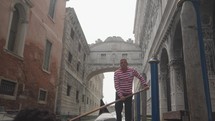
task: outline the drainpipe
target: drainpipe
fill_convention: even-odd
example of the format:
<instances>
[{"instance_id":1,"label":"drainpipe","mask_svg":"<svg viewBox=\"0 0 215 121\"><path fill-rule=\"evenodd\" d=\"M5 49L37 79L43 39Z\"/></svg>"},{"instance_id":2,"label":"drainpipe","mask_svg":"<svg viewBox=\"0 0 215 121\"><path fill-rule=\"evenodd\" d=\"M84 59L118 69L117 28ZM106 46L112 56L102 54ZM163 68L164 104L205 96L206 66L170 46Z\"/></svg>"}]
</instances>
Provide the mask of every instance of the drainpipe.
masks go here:
<instances>
[{"instance_id":1,"label":"drainpipe","mask_svg":"<svg viewBox=\"0 0 215 121\"><path fill-rule=\"evenodd\" d=\"M154 57L150 59L149 62L151 66L151 99L152 103L151 101L152 105L152 121L160 121L160 114L158 113L160 113L159 109L160 111L159 106L159 93L158 78L158 66L159 60L158 62L157 58Z\"/></svg>"},{"instance_id":2,"label":"drainpipe","mask_svg":"<svg viewBox=\"0 0 215 121\"><path fill-rule=\"evenodd\" d=\"M204 49L205 51L204 46L203 36L202 32L201 23L199 8L200 2L199 0L191 0L191 1L193 4L196 11L197 21L197 28L199 41L200 57L201 65L203 77L204 88L206 100L207 109L208 113L208 121L213 121L212 118L212 110L211 105L210 92L208 79L207 68L206 63L206 59Z\"/></svg>"}]
</instances>

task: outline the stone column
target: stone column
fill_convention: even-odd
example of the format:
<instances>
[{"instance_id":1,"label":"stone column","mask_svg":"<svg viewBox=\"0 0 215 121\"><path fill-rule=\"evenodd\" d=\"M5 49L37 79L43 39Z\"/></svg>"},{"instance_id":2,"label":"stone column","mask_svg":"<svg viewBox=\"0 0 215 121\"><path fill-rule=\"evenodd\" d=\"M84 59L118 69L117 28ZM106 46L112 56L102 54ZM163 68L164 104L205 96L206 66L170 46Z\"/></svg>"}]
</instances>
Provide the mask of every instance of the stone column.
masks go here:
<instances>
[{"instance_id":1,"label":"stone column","mask_svg":"<svg viewBox=\"0 0 215 121\"><path fill-rule=\"evenodd\" d=\"M142 103L142 115L141 120L143 121L147 121L147 95L146 91L142 91L144 92L141 92L141 95L142 99L141 97L142 101L141 99Z\"/></svg>"},{"instance_id":2,"label":"stone column","mask_svg":"<svg viewBox=\"0 0 215 121\"><path fill-rule=\"evenodd\" d=\"M166 83L167 77L166 78L167 73L166 75L167 72L163 72L160 74L159 89L159 94L160 100L159 98L160 102L160 115L161 117L163 113L168 111L167 106L167 86L166 88L167 83L166 85L167 81Z\"/></svg>"},{"instance_id":3,"label":"stone column","mask_svg":"<svg viewBox=\"0 0 215 121\"><path fill-rule=\"evenodd\" d=\"M183 73L183 69L184 65L183 64L183 60L179 60L180 59L176 60L171 60L169 65L170 69L170 78L171 82L170 80L171 86L171 105L172 111L184 110L185 109L184 106L184 89L183 85L184 87L183 81L184 83L183 76L184 76Z\"/></svg>"},{"instance_id":4,"label":"stone column","mask_svg":"<svg viewBox=\"0 0 215 121\"><path fill-rule=\"evenodd\" d=\"M186 78L187 92L189 109L190 121L208 121L207 110L205 97L204 93L204 89L203 78L201 68L199 48L198 39L197 26L196 13L193 4L189 1L185 1L182 6L181 14L180 17L182 29L183 46L184 58L185 70Z\"/></svg>"}]
</instances>

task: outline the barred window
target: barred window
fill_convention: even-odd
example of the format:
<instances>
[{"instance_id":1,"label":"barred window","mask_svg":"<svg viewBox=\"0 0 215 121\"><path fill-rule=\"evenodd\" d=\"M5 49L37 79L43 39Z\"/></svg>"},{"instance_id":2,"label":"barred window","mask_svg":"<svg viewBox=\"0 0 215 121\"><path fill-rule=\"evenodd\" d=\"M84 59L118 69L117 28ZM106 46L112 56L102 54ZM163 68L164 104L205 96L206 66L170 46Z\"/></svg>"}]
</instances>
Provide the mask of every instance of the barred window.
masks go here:
<instances>
[{"instance_id":1,"label":"barred window","mask_svg":"<svg viewBox=\"0 0 215 121\"><path fill-rule=\"evenodd\" d=\"M71 88L71 86L69 85L67 85L67 96L70 96Z\"/></svg>"},{"instance_id":2,"label":"barred window","mask_svg":"<svg viewBox=\"0 0 215 121\"><path fill-rule=\"evenodd\" d=\"M101 59L105 59L106 58L106 54L101 54Z\"/></svg>"},{"instance_id":3,"label":"barred window","mask_svg":"<svg viewBox=\"0 0 215 121\"><path fill-rule=\"evenodd\" d=\"M78 51L81 52L81 44L79 43L78 47Z\"/></svg>"},{"instance_id":4,"label":"barred window","mask_svg":"<svg viewBox=\"0 0 215 121\"><path fill-rule=\"evenodd\" d=\"M70 35L73 40L74 38L75 33L72 27L71 30Z\"/></svg>"},{"instance_id":5,"label":"barred window","mask_svg":"<svg viewBox=\"0 0 215 121\"><path fill-rule=\"evenodd\" d=\"M40 89L39 92L39 101L46 101L47 95L47 91L43 90Z\"/></svg>"},{"instance_id":6,"label":"barred window","mask_svg":"<svg viewBox=\"0 0 215 121\"><path fill-rule=\"evenodd\" d=\"M14 96L17 83L15 82L10 81L2 79L0 82L0 94L8 95L13 96Z\"/></svg>"},{"instance_id":7,"label":"barred window","mask_svg":"<svg viewBox=\"0 0 215 121\"><path fill-rule=\"evenodd\" d=\"M78 62L77 65L77 72L79 72L80 68L80 64L82 63Z\"/></svg>"},{"instance_id":8,"label":"barred window","mask_svg":"<svg viewBox=\"0 0 215 121\"><path fill-rule=\"evenodd\" d=\"M89 98L87 96L87 100L86 102L88 105L89 102Z\"/></svg>"},{"instance_id":9,"label":"barred window","mask_svg":"<svg viewBox=\"0 0 215 121\"><path fill-rule=\"evenodd\" d=\"M83 62L84 61L86 60L86 54L84 54Z\"/></svg>"},{"instance_id":10,"label":"barred window","mask_svg":"<svg viewBox=\"0 0 215 121\"><path fill-rule=\"evenodd\" d=\"M123 53L122 55L123 56L121 57L126 59L128 55L127 53Z\"/></svg>"},{"instance_id":11,"label":"barred window","mask_svg":"<svg viewBox=\"0 0 215 121\"><path fill-rule=\"evenodd\" d=\"M85 100L85 95L82 95L82 102L86 101Z\"/></svg>"},{"instance_id":12,"label":"barred window","mask_svg":"<svg viewBox=\"0 0 215 121\"><path fill-rule=\"evenodd\" d=\"M69 63L73 62L72 61L73 56L72 55L69 51L68 58Z\"/></svg>"},{"instance_id":13,"label":"barred window","mask_svg":"<svg viewBox=\"0 0 215 121\"><path fill-rule=\"evenodd\" d=\"M77 89L76 94L76 102L79 103L79 91Z\"/></svg>"}]
</instances>

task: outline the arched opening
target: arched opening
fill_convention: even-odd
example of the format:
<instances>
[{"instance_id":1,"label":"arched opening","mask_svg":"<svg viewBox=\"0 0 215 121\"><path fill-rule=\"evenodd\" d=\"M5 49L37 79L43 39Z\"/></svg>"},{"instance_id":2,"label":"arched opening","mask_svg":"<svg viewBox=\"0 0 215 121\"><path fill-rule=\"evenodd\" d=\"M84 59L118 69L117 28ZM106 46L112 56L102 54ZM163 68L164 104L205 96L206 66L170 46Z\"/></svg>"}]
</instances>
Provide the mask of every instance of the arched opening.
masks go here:
<instances>
[{"instance_id":1,"label":"arched opening","mask_svg":"<svg viewBox=\"0 0 215 121\"><path fill-rule=\"evenodd\" d=\"M162 113L163 112L171 111L171 94L170 81L169 70L168 61L169 63L167 51L166 49L163 49L161 54L160 63L160 79L159 86L160 84L159 88L160 86L159 90L160 89L159 93L161 102L160 105L161 103L160 107Z\"/></svg>"},{"instance_id":2,"label":"arched opening","mask_svg":"<svg viewBox=\"0 0 215 121\"><path fill-rule=\"evenodd\" d=\"M172 69L172 75L171 80L173 81L174 87L174 92L179 96L176 96L173 98L175 107L174 106L173 110L188 110L187 98L186 81L185 73L183 49L182 34L180 20L177 25L174 33L172 49L173 49L172 54L173 54L172 57L173 57L170 63L170 65ZM179 98L181 99L178 99Z\"/></svg>"}]
</instances>

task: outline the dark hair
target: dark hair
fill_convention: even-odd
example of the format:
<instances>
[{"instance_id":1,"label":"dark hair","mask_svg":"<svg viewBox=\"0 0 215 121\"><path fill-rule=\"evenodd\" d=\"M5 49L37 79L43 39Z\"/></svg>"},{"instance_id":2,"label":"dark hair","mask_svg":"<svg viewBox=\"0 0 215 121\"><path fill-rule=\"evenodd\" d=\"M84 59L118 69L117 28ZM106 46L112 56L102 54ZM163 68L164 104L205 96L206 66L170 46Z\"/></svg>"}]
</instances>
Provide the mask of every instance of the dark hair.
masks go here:
<instances>
[{"instance_id":1,"label":"dark hair","mask_svg":"<svg viewBox=\"0 0 215 121\"><path fill-rule=\"evenodd\" d=\"M35 108L33 109L24 109L19 112L14 119L14 121L56 121L56 117L54 113L52 113L47 110L39 109Z\"/></svg>"}]
</instances>

